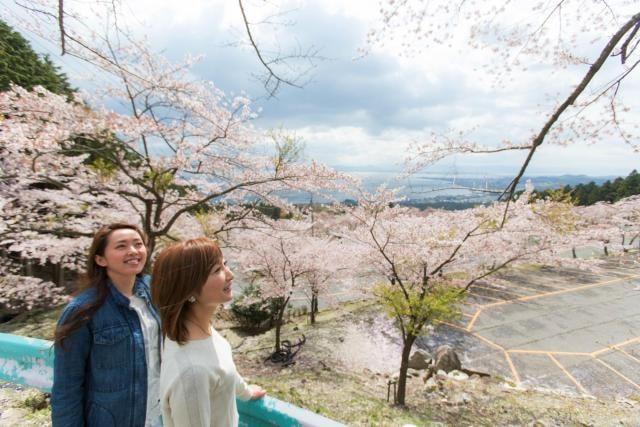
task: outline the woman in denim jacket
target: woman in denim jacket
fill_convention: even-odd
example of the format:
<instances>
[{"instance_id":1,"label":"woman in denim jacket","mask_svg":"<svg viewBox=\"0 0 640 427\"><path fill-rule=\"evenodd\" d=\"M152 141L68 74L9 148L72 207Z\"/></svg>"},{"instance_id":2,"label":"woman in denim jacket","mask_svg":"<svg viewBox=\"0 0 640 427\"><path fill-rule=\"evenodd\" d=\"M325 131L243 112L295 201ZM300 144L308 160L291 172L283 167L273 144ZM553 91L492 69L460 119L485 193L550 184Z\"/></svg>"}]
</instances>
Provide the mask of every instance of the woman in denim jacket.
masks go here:
<instances>
[{"instance_id":1,"label":"woman in denim jacket","mask_svg":"<svg viewBox=\"0 0 640 427\"><path fill-rule=\"evenodd\" d=\"M142 274L147 258L144 236L138 227L123 222L101 227L95 235L89 253L87 271L89 286L72 300L62 312L55 334L54 378L51 401L53 426L75 426L161 426L158 388L159 380L160 350L159 318L150 301L149 277Z\"/></svg>"}]
</instances>

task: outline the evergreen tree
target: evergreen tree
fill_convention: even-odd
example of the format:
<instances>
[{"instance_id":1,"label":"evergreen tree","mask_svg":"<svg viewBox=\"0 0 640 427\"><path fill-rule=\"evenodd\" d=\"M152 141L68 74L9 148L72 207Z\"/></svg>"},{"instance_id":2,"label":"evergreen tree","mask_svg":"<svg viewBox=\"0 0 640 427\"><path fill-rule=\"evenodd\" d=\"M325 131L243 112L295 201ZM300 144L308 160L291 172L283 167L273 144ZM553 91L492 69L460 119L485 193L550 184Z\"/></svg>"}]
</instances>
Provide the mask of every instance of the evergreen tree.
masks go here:
<instances>
[{"instance_id":1,"label":"evergreen tree","mask_svg":"<svg viewBox=\"0 0 640 427\"><path fill-rule=\"evenodd\" d=\"M576 205L591 205L598 202L603 201L614 203L624 198L640 194L640 174L634 169L626 178L618 177L612 182L609 180L599 186L592 181L587 184L579 184L572 188L570 185L565 185L562 189L563 193L570 194L573 201ZM534 194L539 197L546 198L552 196L553 192L558 190L549 189L542 191L535 191Z\"/></svg>"},{"instance_id":2,"label":"evergreen tree","mask_svg":"<svg viewBox=\"0 0 640 427\"><path fill-rule=\"evenodd\" d=\"M627 184L627 188L629 192L628 196L629 195L640 194L640 174L634 169L628 176L626 179Z\"/></svg>"},{"instance_id":3,"label":"evergreen tree","mask_svg":"<svg viewBox=\"0 0 640 427\"><path fill-rule=\"evenodd\" d=\"M60 72L58 67L54 65L47 55L41 58L38 54L34 52L30 45L23 37L4 22L0 20L0 91L5 91L9 89L11 83L30 89L39 84L54 93L70 95L73 91L64 73Z\"/></svg>"}]
</instances>

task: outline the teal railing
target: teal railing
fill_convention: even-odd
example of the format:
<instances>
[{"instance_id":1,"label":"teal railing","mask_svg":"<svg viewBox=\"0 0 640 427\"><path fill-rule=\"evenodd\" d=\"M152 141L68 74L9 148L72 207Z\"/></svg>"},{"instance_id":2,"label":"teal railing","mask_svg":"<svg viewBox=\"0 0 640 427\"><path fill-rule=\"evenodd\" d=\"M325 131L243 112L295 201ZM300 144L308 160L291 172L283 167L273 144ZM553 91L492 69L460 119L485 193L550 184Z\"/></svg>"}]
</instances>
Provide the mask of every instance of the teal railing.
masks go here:
<instances>
[{"instance_id":1,"label":"teal railing","mask_svg":"<svg viewBox=\"0 0 640 427\"><path fill-rule=\"evenodd\" d=\"M53 358L52 341L24 337L16 335L0 333L0 380L11 382L37 388L46 392L50 392L53 378ZM277 399L268 396L260 400L247 402L239 400L237 401L240 418L240 426L262 427L273 426L292 427L296 426L307 427L338 427L343 425L327 418Z\"/></svg>"}]
</instances>

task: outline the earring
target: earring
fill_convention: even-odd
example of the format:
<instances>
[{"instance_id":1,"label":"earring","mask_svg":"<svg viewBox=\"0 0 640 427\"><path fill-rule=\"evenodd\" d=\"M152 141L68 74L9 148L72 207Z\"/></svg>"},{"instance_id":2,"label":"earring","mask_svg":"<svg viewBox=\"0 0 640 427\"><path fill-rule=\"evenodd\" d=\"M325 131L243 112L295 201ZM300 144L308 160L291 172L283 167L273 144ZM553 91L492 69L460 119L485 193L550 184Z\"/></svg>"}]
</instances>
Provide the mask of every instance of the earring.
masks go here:
<instances>
[{"instance_id":1,"label":"earring","mask_svg":"<svg viewBox=\"0 0 640 427\"><path fill-rule=\"evenodd\" d=\"M196 300L195 296L192 295L186 300L191 303L195 303L196 301Z\"/></svg>"}]
</instances>

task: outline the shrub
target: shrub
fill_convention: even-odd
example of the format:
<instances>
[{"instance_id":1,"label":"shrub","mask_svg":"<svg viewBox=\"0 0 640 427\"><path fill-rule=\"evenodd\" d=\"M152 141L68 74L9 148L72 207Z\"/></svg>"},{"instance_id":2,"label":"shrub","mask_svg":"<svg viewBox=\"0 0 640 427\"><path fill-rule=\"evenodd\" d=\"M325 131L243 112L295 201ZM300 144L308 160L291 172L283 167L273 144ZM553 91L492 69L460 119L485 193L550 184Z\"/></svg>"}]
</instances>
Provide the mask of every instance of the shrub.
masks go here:
<instances>
[{"instance_id":1,"label":"shrub","mask_svg":"<svg viewBox=\"0 0 640 427\"><path fill-rule=\"evenodd\" d=\"M281 297L271 298L263 298L259 287L252 283L244 289L238 298L231 304L231 310L243 329L251 331L260 331L268 329L273 326L278 309L284 301Z\"/></svg>"}]
</instances>

